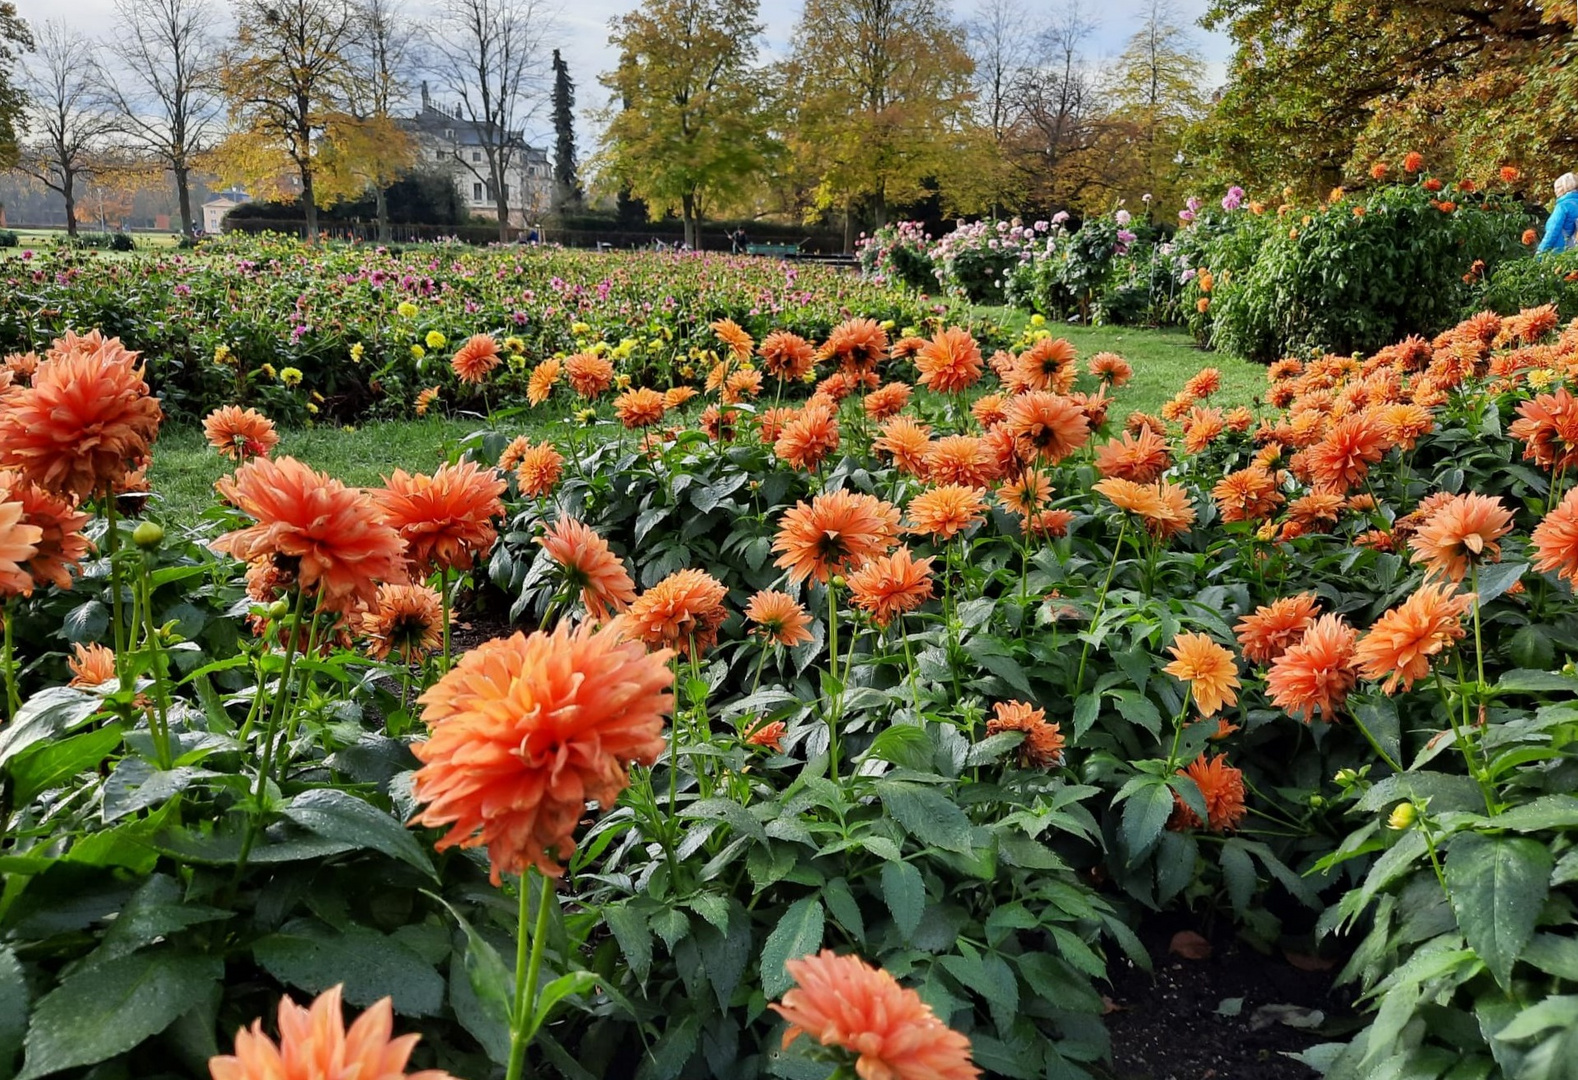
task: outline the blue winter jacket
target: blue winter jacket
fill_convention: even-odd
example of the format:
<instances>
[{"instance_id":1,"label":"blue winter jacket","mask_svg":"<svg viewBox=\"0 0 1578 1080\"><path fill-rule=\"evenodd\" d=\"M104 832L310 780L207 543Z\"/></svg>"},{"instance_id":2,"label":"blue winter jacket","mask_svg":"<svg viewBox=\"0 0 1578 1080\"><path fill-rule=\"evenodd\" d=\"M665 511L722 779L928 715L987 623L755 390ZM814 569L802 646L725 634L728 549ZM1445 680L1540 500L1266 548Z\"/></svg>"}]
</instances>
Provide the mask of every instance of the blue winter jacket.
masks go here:
<instances>
[{"instance_id":1,"label":"blue winter jacket","mask_svg":"<svg viewBox=\"0 0 1578 1080\"><path fill-rule=\"evenodd\" d=\"M1545 234L1537 249L1538 254L1550 251L1559 253L1573 246L1576 232L1578 232L1578 191L1566 193L1557 199L1551 214L1547 222Z\"/></svg>"}]
</instances>

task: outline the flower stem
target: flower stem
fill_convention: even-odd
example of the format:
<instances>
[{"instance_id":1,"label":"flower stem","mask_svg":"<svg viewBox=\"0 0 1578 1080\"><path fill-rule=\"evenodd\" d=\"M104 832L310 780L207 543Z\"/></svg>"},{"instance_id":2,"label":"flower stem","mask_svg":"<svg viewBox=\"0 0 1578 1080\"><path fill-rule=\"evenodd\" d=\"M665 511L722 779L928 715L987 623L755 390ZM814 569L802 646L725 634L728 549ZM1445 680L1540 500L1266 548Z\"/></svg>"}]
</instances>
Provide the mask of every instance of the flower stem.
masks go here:
<instances>
[{"instance_id":1,"label":"flower stem","mask_svg":"<svg viewBox=\"0 0 1578 1080\"><path fill-rule=\"evenodd\" d=\"M1099 623L1121 551L1129 520L1125 513L1120 526L1120 531L1109 568L1091 620L1090 627L1082 651L1072 696L1077 698L1083 689L1083 677L1091 646L1089 634L1093 633Z\"/></svg>"},{"instance_id":2,"label":"flower stem","mask_svg":"<svg viewBox=\"0 0 1578 1080\"><path fill-rule=\"evenodd\" d=\"M13 607L11 598L6 597L3 610L3 662L6 697L6 720L13 719L19 708L19 695L17 689L14 665L13 626Z\"/></svg>"},{"instance_id":3,"label":"flower stem","mask_svg":"<svg viewBox=\"0 0 1578 1080\"><path fill-rule=\"evenodd\" d=\"M506 1080L521 1080L526 1052L532 1032L528 1031L534 1014L537 986L548 919L548 882L544 877L539 891L538 908L534 930L528 934L530 880L531 872L529 866L521 876L519 886L518 933L510 1049Z\"/></svg>"},{"instance_id":4,"label":"flower stem","mask_svg":"<svg viewBox=\"0 0 1578 1080\"><path fill-rule=\"evenodd\" d=\"M282 717L283 705L287 695L302 611L306 601L305 591L298 590L297 601L291 616L286 645L283 667L278 681L265 733L264 747L255 782L247 826L234 874L232 888L238 886L242 878L250 851L256 840L263 817L262 797L272 766L274 747ZM264 675L260 664L258 693L262 695Z\"/></svg>"},{"instance_id":5,"label":"flower stem","mask_svg":"<svg viewBox=\"0 0 1578 1080\"><path fill-rule=\"evenodd\" d=\"M828 607L829 671L836 685L838 666L838 617L835 587L830 579L827 584ZM838 759L837 702L842 698L841 690L835 689L835 699L829 702L827 721L829 736L829 759L830 777L836 784L838 781Z\"/></svg>"},{"instance_id":6,"label":"flower stem","mask_svg":"<svg viewBox=\"0 0 1578 1080\"><path fill-rule=\"evenodd\" d=\"M124 675L126 638L123 617L119 565L116 557L119 547L119 529L116 511L116 496L111 492L105 497L105 513L107 526L106 543L110 565L110 580L113 634L116 671L121 681L121 688L125 689Z\"/></svg>"},{"instance_id":7,"label":"flower stem","mask_svg":"<svg viewBox=\"0 0 1578 1080\"><path fill-rule=\"evenodd\" d=\"M440 570L440 582L442 637L443 647L441 665L441 674L447 674L451 665L451 643L449 579L449 568L446 566Z\"/></svg>"}]
</instances>

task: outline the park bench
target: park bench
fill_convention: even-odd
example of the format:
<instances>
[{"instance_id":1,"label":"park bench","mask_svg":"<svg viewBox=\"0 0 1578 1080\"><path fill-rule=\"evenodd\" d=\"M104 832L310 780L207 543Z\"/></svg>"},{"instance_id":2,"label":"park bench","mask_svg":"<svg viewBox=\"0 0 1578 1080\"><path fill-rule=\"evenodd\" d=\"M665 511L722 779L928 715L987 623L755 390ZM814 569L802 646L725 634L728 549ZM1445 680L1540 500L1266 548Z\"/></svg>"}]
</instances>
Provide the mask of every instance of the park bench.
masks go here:
<instances>
[{"instance_id":1,"label":"park bench","mask_svg":"<svg viewBox=\"0 0 1578 1080\"><path fill-rule=\"evenodd\" d=\"M748 243L745 247L746 253L750 255L781 257L792 255L798 253L800 245L796 243Z\"/></svg>"}]
</instances>

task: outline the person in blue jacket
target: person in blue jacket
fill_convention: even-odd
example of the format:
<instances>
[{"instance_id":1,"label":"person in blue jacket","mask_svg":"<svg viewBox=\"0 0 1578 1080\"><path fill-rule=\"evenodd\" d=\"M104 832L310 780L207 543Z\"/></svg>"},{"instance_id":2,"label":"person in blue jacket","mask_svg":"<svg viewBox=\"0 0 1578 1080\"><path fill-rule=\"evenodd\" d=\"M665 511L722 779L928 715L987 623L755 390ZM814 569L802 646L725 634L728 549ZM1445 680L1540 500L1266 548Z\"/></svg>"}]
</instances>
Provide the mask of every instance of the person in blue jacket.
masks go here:
<instances>
[{"instance_id":1,"label":"person in blue jacket","mask_svg":"<svg viewBox=\"0 0 1578 1080\"><path fill-rule=\"evenodd\" d=\"M1554 182L1556 201L1547 222L1545 234L1537 249L1537 253L1552 252L1560 253L1573 247L1578 228L1578 175L1568 171Z\"/></svg>"}]
</instances>

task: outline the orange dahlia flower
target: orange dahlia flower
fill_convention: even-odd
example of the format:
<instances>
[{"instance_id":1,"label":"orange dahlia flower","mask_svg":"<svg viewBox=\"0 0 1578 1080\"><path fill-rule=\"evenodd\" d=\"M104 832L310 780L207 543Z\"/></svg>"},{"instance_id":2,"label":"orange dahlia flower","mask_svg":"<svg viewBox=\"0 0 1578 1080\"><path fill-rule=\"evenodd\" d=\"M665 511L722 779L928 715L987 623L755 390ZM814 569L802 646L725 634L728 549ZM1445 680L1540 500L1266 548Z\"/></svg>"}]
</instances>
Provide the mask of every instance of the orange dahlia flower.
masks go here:
<instances>
[{"instance_id":1,"label":"orange dahlia flower","mask_svg":"<svg viewBox=\"0 0 1578 1080\"><path fill-rule=\"evenodd\" d=\"M616 416L627 429L641 429L661 422L666 409L665 396L649 388L640 388L620 394L615 400L614 407Z\"/></svg>"},{"instance_id":2,"label":"orange dahlia flower","mask_svg":"<svg viewBox=\"0 0 1578 1080\"><path fill-rule=\"evenodd\" d=\"M1090 373L1101 381L1115 388L1120 388L1128 383L1133 377L1133 367L1122 357L1112 352L1101 352L1092 357L1089 363Z\"/></svg>"},{"instance_id":3,"label":"orange dahlia flower","mask_svg":"<svg viewBox=\"0 0 1578 1080\"><path fill-rule=\"evenodd\" d=\"M1381 460L1391 443L1386 428L1378 417L1367 411L1346 416L1337 421L1323 439L1309 450L1308 464L1314 485L1321 491L1344 493L1363 482L1371 465Z\"/></svg>"},{"instance_id":4,"label":"orange dahlia flower","mask_svg":"<svg viewBox=\"0 0 1578 1080\"><path fill-rule=\"evenodd\" d=\"M21 502L23 524L37 527L41 535L34 543L35 551L27 561L27 572L33 580L47 582L61 589L70 589L72 585L71 573L94 547L82 531L92 518L89 514L78 511L74 502L68 497L52 494L12 472L0 470L0 498Z\"/></svg>"},{"instance_id":5,"label":"orange dahlia flower","mask_svg":"<svg viewBox=\"0 0 1578 1080\"><path fill-rule=\"evenodd\" d=\"M778 753L783 753L782 739L787 732L787 724L782 721L772 721L760 725L752 731L745 740L748 745L760 746Z\"/></svg>"},{"instance_id":6,"label":"orange dahlia flower","mask_svg":"<svg viewBox=\"0 0 1578 1080\"><path fill-rule=\"evenodd\" d=\"M584 399L591 400L606 392L613 383L614 375L612 363L604 357L591 352L582 352L570 356L564 363L564 369L569 383L573 391Z\"/></svg>"},{"instance_id":7,"label":"orange dahlia flower","mask_svg":"<svg viewBox=\"0 0 1578 1080\"><path fill-rule=\"evenodd\" d=\"M500 362L499 346L496 340L489 334L479 334L470 336L450 360L452 369L461 381L470 384L481 384Z\"/></svg>"},{"instance_id":8,"label":"orange dahlia flower","mask_svg":"<svg viewBox=\"0 0 1578 1080\"><path fill-rule=\"evenodd\" d=\"M264 1033L261 1019L237 1032L233 1055L218 1055L208 1061L212 1080L454 1080L441 1070L427 1070L406 1074L405 1067L420 1035L414 1034L393 1038L392 999L385 997L358 1017L347 1032L344 1024L340 985L321 993L308 1009L297 1005L286 996L280 999L278 1017L279 1041L278 1045Z\"/></svg>"},{"instance_id":9,"label":"orange dahlia flower","mask_svg":"<svg viewBox=\"0 0 1578 1080\"><path fill-rule=\"evenodd\" d=\"M1006 399L1000 394L986 394L976 400L971 407L971 413L984 430L989 430L1007 419Z\"/></svg>"},{"instance_id":10,"label":"orange dahlia flower","mask_svg":"<svg viewBox=\"0 0 1578 1080\"><path fill-rule=\"evenodd\" d=\"M1083 411L1068 398L1046 391L1034 391L1014 397L1008 408L1007 428L1020 443L1027 458L1045 461L1055 466L1087 443L1090 435L1088 421Z\"/></svg>"},{"instance_id":11,"label":"orange dahlia flower","mask_svg":"<svg viewBox=\"0 0 1578 1080\"><path fill-rule=\"evenodd\" d=\"M958 484L945 484L930 488L913 498L908 506L908 515L913 524L910 532L932 536L935 540L948 541L983 520L986 506L984 489Z\"/></svg>"},{"instance_id":12,"label":"orange dahlia flower","mask_svg":"<svg viewBox=\"0 0 1578 1080\"><path fill-rule=\"evenodd\" d=\"M1555 572L1559 577L1578 587L1578 488L1573 488L1562 500L1536 527L1531 534L1531 541L1535 556L1534 568L1540 572Z\"/></svg>"},{"instance_id":13,"label":"orange dahlia flower","mask_svg":"<svg viewBox=\"0 0 1578 1080\"><path fill-rule=\"evenodd\" d=\"M1303 528L1310 528L1322 522L1335 523L1347 505L1347 500L1341 493L1317 491L1294 500L1288 504L1289 517Z\"/></svg>"},{"instance_id":14,"label":"orange dahlia flower","mask_svg":"<svg viewBox=\"0 0 1578 1080\"><path fill-rule=\"evenodd\" d=\"M1255 612L1242 618L1234 628L1245 659L1251 663L1264 665L1272 662L1303 636L1313 622L1318 610L1318 601L1313 593L1303 593L1282 598L1257 608Z\"/></svg>"},{"instance_id":15,"label":"orange dahlia flower","mask_svg":"<svg viewBox=\"0 0 1578 1080\"><path fill-rule=\"evenodd\" d=\"M623 612L636 597L635 587L622 562L610 549L606 541L594 530L575 518L565 517L550 525L538 540L545 552L563 571L566 588L581 590L581 602L592 619L602 622L610 618L610 612Z\"/></svg>"},{"instance_id":16,"label":"orange dahlia flower","mask_svg":"<svg viewBox=\"0 0 1578 1080\"><path fill-rule=\"evenodd\" d=\"M790 580L797 583L811 577L825 584L832 574L863 563L888 551L896 542L900 516L893 506L868 494L839 490L817 495L809 505L802 501L784 514L773 547L780 555L774 565L789 571Z\"/></svg>"},{"instance_id":17,"label":"orange dahlia flower","mask_svg":"<svg viewBox=\"0 0 1578 1080\"><path fill-rule=\"evenodd\" d=\"M1286 500L1277 487L1276 478L1263 468L1253 466L1228 473L1213 489L1212 494L1224 522L1255 521L1269 516Z\"/></svg>"},{"instance_id":18,"label":"orange dahlia flower","mask_svg":"<svg viewBox=\"0 0 1578 1080\"><path fill-rule=\"evenodd\" d=\"M798 410L791 407L776 407L762 410L756 417L756 422L762 443L771 447L782 432L783 427L798 414Z\"/></svg>"},{"instance_id":19,"label":"orange dahlia flower","mask_svg":"<svg viewBox=\"0 0 1578 1080\"><path fill-rule=\"evenodd\" d=\"M442 599L437 591L423 584L379 585L374 603L360 618L360 631L368 641L370 654L377 659L386 659L393 653L398 653L406 663L411 663L416 657L436 650L442 646Z\"/></svg>"},{"instance_id":20,"label":"orange dahlia flower","mask_svg":"<svg viewBox=\"0 0 1578 1080\"><path fill-rule=\"evenodd\" d=\"M817 359L839 361L848 367L856 369L873 369L888 353L888 335L875 320L867 318L848 319L834 328L816 354Z\"/></svg>"},{"instance_id":21,"label":"orange dahlia flower","mask_svg":"<svg viewBox=\"0 0 1578 1080\"><path fill-rule=\"evenodd\" d=\"M895 467L907 474L923 478L927 475L926 461L931 448L931 427L908 416L900 416L890 419L882 428L880 437L873 441L872 449L874 454L885 454L890 456Z\"/></svg>"},{"instance_id":22,"label":"orange dahlia flower","mask_svg":"<svg viewBox=\"0 0 1578 1080\"><path fill-rule=\"evenodd\" d=\"M856 607L868 613L876 626L883 628L888 626L894 617L916 609L933 595L932 559L928 556L915 559L908 548L901 546L890 555L876 555L862 564L848 576L852 601Z\"/></svg>"},{"instance_id":23,"label":"orange dahlia flower","mask_svg":"<svg viewBox=\"0 0 1578 1080\"><path fill-rule=\"evenodd\" d=\"M72 676L67 685L80 688L92 688L117 680L117 675L114 650L100 644L78 644L73 646L73 655L66 661Z\"/></svg>"},{"instance_id":24,"label":"orange dahlia flower","mask_svg":"<svg viewBox=\"0 0 1578 1080\"><path fill-rule=\"evenodd\" d=\"M1237 704L1236 688L1240 686L1233 654L1203 633L1185 632L1177 635L1168 651L1176 658L1162 669L1187 684L1202 715L1210 717L1224 706Z\"/></svg>"},{"instance_id":25,"label":"orange dahlia flower","mask_svg":"<svg viewBox=\"0 0 1578 1080\"><path fill-rule=\"evenodd\" d=\"M236 406L224 406L213 411L204 420L204 429L207 440L222 456L243 462L252 457L267 456L278 443L279 438L272 421L252 408L242 409Z\"/></svg>"},{"instance_id":26,"label":"orange dahlia flower","mask_svg":"<svg viewBox=\"0 0 1578 1080\"><path fill-rule=\"evenodd\" d=\"M1066 536L1076 516L1073 512L1063 509L1042 509L1023 515L1022 528L1027 535L1051 537L1055 538Z\"/></svg>"},{"instance_id":27,"label":"orange dahlia flower","mask_svg":"<svg viewBox=\"0 0 1578 1080\"><path fill-rule=\"evenodd\" d=\"M785 967L798 985L771 1007L790 1023L782 1041L785 1048L807 1033L825 1047L838 1047L855 1058L854 1070L864 1080L975 1080L981 1073L971 1062L969 1039L949 1029L915 991L900 986L890 974L853 956L840 956L826 949L816 955L787 961Z\"/></svg>"},{"instance_id":28,"label":"orange dahlia flower","mask_svg":"<svg viewBox=\"0 0 1578 1080\"><path fill-rule=\"evenodd\" d=\"M1454 582L1462 581L1472 565L1499 562L1501 556L1499 539L1512 530L1512 515L1497 497L1471 493L1457 496L1434 512L1409 541L1413 562L1426 564L1427 576L1440 575Z\"/></svg>"},{"instance_id":29,"label":"orange dahlia flower","mask_svg":"<svg viewBox=\"0 0 1578 1080\"><path fill-rule=\"evenodd\" d=\"M1140 484L1148 484L1158 479L1172 463L1166 441L1147 425L1140 428L1137 437L1127 431L1097 448L1095 458L1096 469L1102 477L1117 477Z\"/></svg>"},{"instance_id":30,"label":"orange dahlia flower","mask_svg":"<svg viewBox=\"0 0 1578 1080\"><path fill-rule=\"evenodd\" d=\"M1393 403L1381 407L1377 414L1384 429L1387 441L1405 451L1413 450L1418 440L1434 428L1434 419L1428 410L1416 404L1406 403Z\"/></svg>"},{"instance_id":31,"label":"orange dahlia flower","mask_svg":"<svg viewBox=\"0 0 1578 1080\"><path fill-rule=\"evenodd\" d=\"M1045 721L1045 710L1017 701L994 703L995 718L988 720L986 728L988 736L1014 731L1023 732L1024 738L1016 752L1020 768L1051 768L1062 764L1065 741L1058 724Z\"/></svg>"},{"instance_id":32,"label":"orange dahlia flower","mask_svg":"<svg viewBox=\"0 0 1578 1080\"><path fill-rule=\"evenodd\" d=\"M628 784L629 764L651 765L664 749L663 726L672 704L668 649L648 652L618 620L598 627L586 622L573 630L563 622L551 634L540 631L490 641L463 655L457 665L419 699L431 737L411 747L422 765L413 778L413 797L426 807L412 822L428 827L451 827L435 848L487 846L494 884L506 873L522 874L529 865L554 878L564 873L562 862L575 851L575 830L590 802L608 811Z\"/></svg>"},{"instance_id":33,"label":"orange dahlia flower","mask_svg":"<svg viewBox=\"0 0 1578 1080\"><path fill-rule=\"evenodd\" d=\"M716 645L719 628L728 616L723 604L728 588L705 572L697 569L682 569L664 578L633 601L622 618L628 636L639 639L652 648L664 647L676 649L681 655L689 656L702 654Z\"/></svg>"},{"instance_id":34,"label":"orange dahlia flower","mask_svg":"<svg viewBox=\"0 0 1578 1080\"><path fill-rule=\"evenodd\" d=\"M791 332L778 330L767 335L761 343L758 350L767 371L779 379L792 381L802 379L815 365L815 350L804 338Z\"/></svg>"},{"instance_id":35,"label":"orange dahlia flower","mask_svg":"<svg viewBox=\"0 0 1578 1080\"><path fill-rule=\"evenodd\" d=\"M812 400L784 424L773 447L774 455L794 468L803 471L814 471L827 456L837 450L840 444L840 431L834 406Z\"/></svg>"},{"instance_id":36,"label":"orange dahlia flower","mask_svg":"<svg viewBox=\"0 0 1578 1080\"><path fill-rule=\"evenodd\" d=\"M761 372L754 369L742 369L731 374L726 378L720 397L723 404L736 404L749 398L754 398L760 393L763 383Z\"/></svg>"},{"instance_id":37,"label":"orange dahlia flower","mask_svg":"<svg viewBox=\"0 0 1578 1080\"><path fill-rule=\"evenodd\" d=\"M776 590L760 590L751 597L745 609L745 618L757 627L753 631L768 641L787 647L792 647L811 640L812 636L808 629L810 618L804 608L789 594Z\"/></svg>"},{"instance_id":38,"label":"orange dahlia flower","mask_svg":"<svg viewBox=\"0 0 1578 1080\"><path fill-rule=\"evenodd\" d=\"M1138 483L1117 477L1113 477L1097 482L1092 489L1103 495L1119 509L1145 517L1151 517L1161 512L1160 502L1155 485Z\"/></svg>"},{"instance_id":39,"label":"orange dahlia flower","mask_svg":"<svg viewBox=\"0 0 1578 1080\"><path fill-rule=\"evenodd\" d=\"M1313 620L1301 638L1273 661L1267 677L1267 687L1273 703L1306 722L1321 712L1329 723L1357 681L1358 671L1355 661L1357 633L1340 615L1326 615Z\"/></svg>"},{"instance_id":40,"label":"orange dahlia flower","mask_svg":"<svg viewBox=\"0 0 1578 1080\"><path fill-rule=\"evenodd\" d=\"M663 394L664 405L666 410L673 410L681 407L697 396L697 390L693 387L686 384L669 388Z\"/></svg>"},{"instance_id":41,"label":"orange dahlia flower","mask_svg":"<svg viewBox=\"0 0 1578 1080\"><path fill-rule=\"evenodd\" d=\"M35 370L30 387L11 386L0 398L0 466L12 468L48 491L84 498L110 496L119 481L148 457L162 417L158 401L150 395L135 353L125 350L117 338L67 336Z\"/></svg>"},{"instance_id":42,"label":"orange dahlia flower","mask_svg":"<svg viewBox=\"0 0 1578 1080\"><path fill-rule=\"evenodd\" d=\"M730 318L721 318L709 324L710 328L721 342L739 359L748 359L756 346L751 335Z\"/></svg>"},{"instance_id":43,"label":"orange dahlia flower","mask_svg":"<svg viewBox=\"0 0 1578 1080\"><path fill-rule=\"evenodd\" d=\"M561 480L564 458L551 443L545 441L541 444L529 446L523 453L515 470L518 488L523 496L537 498L551 493Z\"/></svg>"},{"instance_id":44,"label":"orange dahlia flower","mask_svg":"<svg viewBox=\"0 0 1578 1080\"><path fill-rule=\"evenodd\" d=\"M1438 582L1423 585L1400 605L1385 613L1358 644L1356 656L1363 677L1372 681L1385 680L1382 689L1386 694L1393 694L1400 683L1405 691L1430 674L1432 659L1465 635L1460 619L1474 604L1474 593L1455 594L1453 585Z\"/></svg>"},{"instance_id":45,"label":"orange dahlia flower","mask_svg":"<svg viewBox=\"0 0 1578 1080\"><path fill-rule=\"evenodd\" d=\"M1013 513L1028 516L1043 508L1051 499L1052 487L1046 475L1034 469L1027 469L1002 482L997 489L997 497L1004 508Z\"/></svg>"},{"instance_id":46,"label":"orange dahlia flower","mask_svg":"<svg viewBox=\"0 0 1578 1080\"><path fill-rule=\"evenodd\" d=\"M317 595L320 609L344 611L360 603L374 603L378 582L398 583L407 580L406 546L399 533L384 521L376 503L365 491L350 488L292 458L255 458L215 484L224 499L258 523L217 537L209 546L247 563L268 558L294 566L298 583L308 595Z\"/></svg>"},{"instance_id":47,"label":"orange dahlia flower","mask_svg":"<svg viewBox=\"0 0 1578 1080\"><path fill-rule=\"evenodd\" d=\"M1551 394L1542 394L1519 404L1517 411L1520 417L1509 426L1509 433L1524 443L1523 457L1549 470L1568 469L1578 464L1578 400L1563 386Z\"/></svg>"},{"instance_id":48,"label":"orange dahlia flower","mask_svg":"<svg viewBox=\"0 0 1578 1080\"><path fill-rule=\"evenodd\" d=\"M1200 454L1224 431L1225 423L1221 409L1196 407L1190 410L1183 423L1184 437L1183 447L1188 454Z\"/></svg>"},{"instance_id":49,"label":"orange dahlia flower","mask_svg":"<svg viewBox=\"0 0 1578 1080\"><path fill-rule=\"evenodd\" d=\"M418 394L413 405L414 412L417 417L424 417L432 405L440 396L439 388L435 386L421 390Z\"/></svg>"},{"instance_id":50,"label":"orange dahlia flower","mask_svg":"<svg viewBox=\"0 0 1578 1080\"><path fill-rule=\"evenodd\" d=\"M985 442L980 438L964 435L949 435L931 443L927 448L924 459L924 475L934 483L962 485L969 487L983 487L997 477L996 464Z\"/></svg>"},{"instance_id":51,"label":"orange dahlia flower","mask_svg":"<svg viewBox=\"0 0 1578 1080\"><path fill-rule=\"evenodd\" d=\"M961 392L976 383L984 370L981 353L978 345L968 331L958 327L951 327L939 331L917 353L914 360L919 382L934 392L950 394Z\"/></svg>"},{"instance_id":52,"label":"orange dahlia flower","mask_svg":"<svg viewBox=\"0 0 1578 1080\"><path fill-rule=\"evenodd\" d=\"M908 404L912 395L912 387L902 382L893 382L885 385L865 397L863 405L866 416L877 423L886 420L902 411Z\"/></svg>"},{"instance_id":53,"label":"orange dahlia flower","mask_svg":"<svg viewBox=\"0 0 1578 1080\"><path fill-rule=\"evenodd\" d=\"M546 401L565 368L563 362L556 357L551 357L541 362L532 372L528 379L527 394L530 405L537 406Z\"/></svg>"},{"instance_id":54,"label":"orange dahlia flower","mask_svg":"<svg viewBox=\"0 0 1578 1080\"><path fill-rule=\"evenodd\" d=\"M1039 391L1049 391L1055 394L1066 394L1072 389L1077 374L1075 348L1066 339L1042 337L1016 359L1013 370L1012 382L1016 388Z\"/></svg>"},{"instance_id":55,"label":"orange dahlia flower","mask_svg":"<svg viewBox=\"0 0 1578 1080\"><path fill-rule=\"evenodd\" d=\"M470 570L477 560L486 556L497 539L493 519L504 514L500 497L507 484L494 468L481 468L473 461L464 461L456 465L442 465L432 476L408 474L398 468L386 481L386 486L371 493L381 509L383 519L407 544L407 559L414 576L421 578L437 571Z\"/></svg>"},{"instance_id":56,"label":"orange dahlia flower","mask_svg":"<svg viewBox=\"0 0 1578 1080\"><path fill-rule=\"evenodd\" d=\"M1196 783L1205 801L1208 818L1204 826L1217 833L1235 830L1247 812L1242 771L1227 764L1225 756L1218 755L1209 759L1203 754L1186 768L1178 770L1178 775L1190 777ZM1169 828L1179 831L1201 828L1200 818L1174 792L1174 812L1168 824Z\"/></svg>"},{"instance_id":57,"label":"orange dahlia flower","mask_svg":"<svg viewBox=\"0 0 1578 1080\"><path fill-rule=\"evenodd\" d=\"M1207 398L1221 389L1221 373L1219 369L1211 367L1201 369L1184 384L1184 392L1194 398Z\"/></svg>"}]
</instances>

